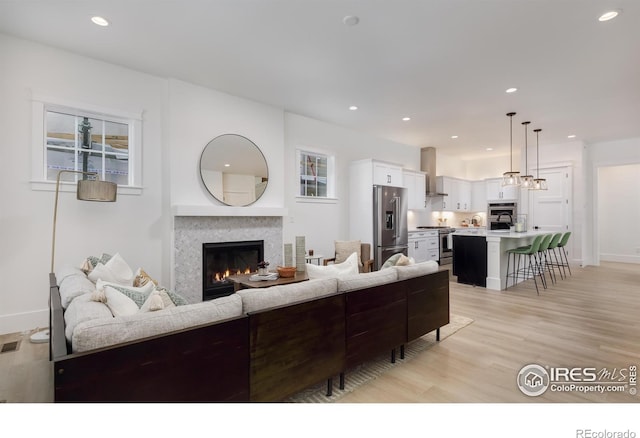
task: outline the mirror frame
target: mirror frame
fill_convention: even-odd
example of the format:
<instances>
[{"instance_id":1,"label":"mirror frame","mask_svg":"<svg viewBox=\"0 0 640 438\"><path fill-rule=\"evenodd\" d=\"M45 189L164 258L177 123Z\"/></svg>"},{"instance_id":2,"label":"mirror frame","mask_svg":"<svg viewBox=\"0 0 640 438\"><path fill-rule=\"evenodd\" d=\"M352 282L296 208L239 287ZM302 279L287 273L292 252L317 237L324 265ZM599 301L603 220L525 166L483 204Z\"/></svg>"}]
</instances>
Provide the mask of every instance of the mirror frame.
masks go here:
<instances>
[{"instance_id":1,"label":"mirror frame","mask_svg":"<svg viewBox=\"0 0 640 438\"><path fill-rule=\"evenodd\" d=\"M226 134L222 134L215 137L207 143L200 154L199 165L200 178L206 190L212 197L225 206L238 207L244 207L252 205L262 197L267 190L269 179L269 168L268 163L264 154L257 144L248 138L242 135L230 133ZM225 147L224 143L217 145L213 145L213 143L224 138L231 136L242 139L250 145L254 147L263 161L266 173L266 184L264 189L260 195L256 197L253 201L245 204L230 204L219 198L214 195L214 188L212 183L206 181L203 172L203 158L210 147Z\"/></svg>"}]
</instances>

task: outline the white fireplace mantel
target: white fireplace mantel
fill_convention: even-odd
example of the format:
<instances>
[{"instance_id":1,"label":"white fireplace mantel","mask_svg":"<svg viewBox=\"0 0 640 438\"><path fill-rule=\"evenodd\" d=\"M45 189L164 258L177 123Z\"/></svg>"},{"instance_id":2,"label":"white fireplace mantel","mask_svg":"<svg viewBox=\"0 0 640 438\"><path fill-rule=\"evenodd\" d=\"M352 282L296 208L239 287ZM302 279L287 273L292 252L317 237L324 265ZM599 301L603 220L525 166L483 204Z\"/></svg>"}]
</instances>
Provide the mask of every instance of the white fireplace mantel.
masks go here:
<instances>
[{"instance_id":1,"label":"white fireplace mantel","mask_svg":"<svg viewBox=\"0 0 640 438\"><path fill-rule=\"evenodd\" d=\"M172 210L173 216L192 216L229 217L238 217L242 216L251 217L284 217L288 216L288 209L283 207L258 207L252 206L242 207L207 205L179 205L172 205Z\"/></svg>"}]
</instances>

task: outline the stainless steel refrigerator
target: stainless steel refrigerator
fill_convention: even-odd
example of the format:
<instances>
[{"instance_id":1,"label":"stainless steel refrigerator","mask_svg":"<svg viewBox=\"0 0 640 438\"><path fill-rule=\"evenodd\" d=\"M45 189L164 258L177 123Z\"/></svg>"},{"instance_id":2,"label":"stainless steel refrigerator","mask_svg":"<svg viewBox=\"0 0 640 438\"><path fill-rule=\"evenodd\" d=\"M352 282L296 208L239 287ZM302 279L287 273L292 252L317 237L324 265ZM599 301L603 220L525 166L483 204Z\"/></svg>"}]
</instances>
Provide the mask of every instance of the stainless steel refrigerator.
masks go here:
<instances>
[{"instance_id":1,"label":"stainless steel refrigerator","mask_svg":"<svg viewBox=\"0 0 640 438\"><path fill-rule=\"evenodd\" d=\"M374 263L376 270L379 270L386 260L393 255L399 253L406 255L408 254L408 234L407 213L408 209L407 188L377 185L373 185L373 216L374 240L373 244L374 250Z\"/></svg>"}]
</instances>

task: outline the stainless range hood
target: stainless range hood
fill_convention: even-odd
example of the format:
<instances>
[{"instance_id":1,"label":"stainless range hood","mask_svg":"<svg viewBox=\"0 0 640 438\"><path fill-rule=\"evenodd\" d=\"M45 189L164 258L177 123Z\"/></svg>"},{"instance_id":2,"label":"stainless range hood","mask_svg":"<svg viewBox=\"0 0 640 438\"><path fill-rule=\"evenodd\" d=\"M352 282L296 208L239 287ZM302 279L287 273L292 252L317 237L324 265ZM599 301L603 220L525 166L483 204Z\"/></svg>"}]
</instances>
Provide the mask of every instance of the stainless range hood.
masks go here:
<instances>
[{"instance_id":1,"label":"stainless range hood","mask_svg":"<svg viewBox=\"0 0 640 438\"><path fill-rule=\"evenodd\" d=\"M439 192L436 191L436 151L434 147L423 147L421 150L421 156L420 167L421 171L426 173L426 183L425 192L427 197L437 197L448 196L448 194Z\"/></svg>"}]
</instances>

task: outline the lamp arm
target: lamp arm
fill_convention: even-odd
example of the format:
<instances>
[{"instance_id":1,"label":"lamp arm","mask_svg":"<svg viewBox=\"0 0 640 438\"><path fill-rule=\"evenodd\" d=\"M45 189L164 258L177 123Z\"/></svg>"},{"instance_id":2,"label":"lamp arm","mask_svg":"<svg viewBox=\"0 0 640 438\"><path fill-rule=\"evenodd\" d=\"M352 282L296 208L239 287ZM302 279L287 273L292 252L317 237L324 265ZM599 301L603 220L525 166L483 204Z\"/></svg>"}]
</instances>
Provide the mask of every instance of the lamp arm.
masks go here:
<instances>
[{"instance_id":1,"label":"lamp arm","mask_svg":"<svg viewBox=\"0 0 640 438\"><path fill-rule=\"evenodd\" d=\"M56 186L54 206L53 221L52 241L51 258L51 273L54 273L54 262L55 248L56 232L57 214L59 194L59 190L61 175L64 173L71 173L87 175L96 176L98 179L98 172L71 171L73 170L62 170L58 172L56 182Z\"/></svg>"}]
</instances>

